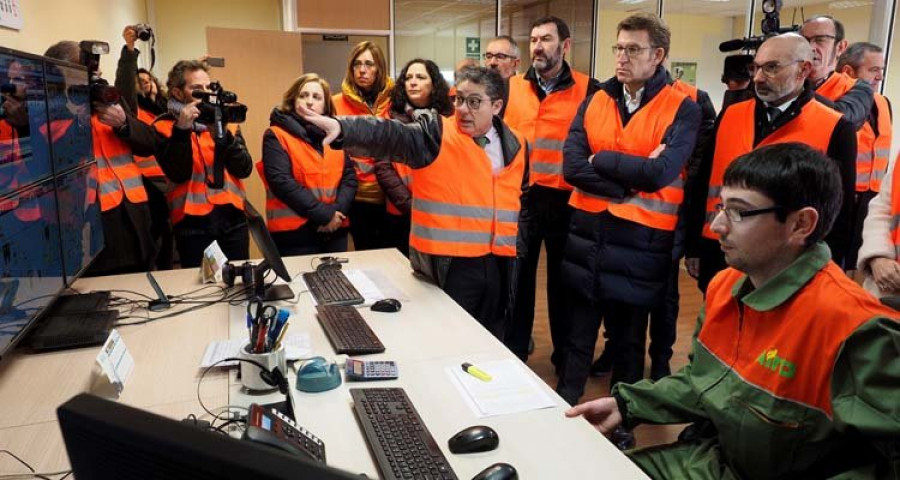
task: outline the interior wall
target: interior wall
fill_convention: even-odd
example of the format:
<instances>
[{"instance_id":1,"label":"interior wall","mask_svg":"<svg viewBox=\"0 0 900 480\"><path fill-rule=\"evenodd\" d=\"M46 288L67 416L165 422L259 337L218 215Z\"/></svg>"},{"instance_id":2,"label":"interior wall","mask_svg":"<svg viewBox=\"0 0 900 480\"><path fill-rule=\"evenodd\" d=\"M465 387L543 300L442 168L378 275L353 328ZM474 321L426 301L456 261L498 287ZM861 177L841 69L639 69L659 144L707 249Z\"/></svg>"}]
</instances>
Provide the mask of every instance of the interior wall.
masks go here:
<instances>
[{"instance_id":1,"label":"interior wall","mask_svg":"<svg viewBox=\"0 0 900 480\"><path fill-rule=\"evenodd\" d=\"M207 27L215 27L281 31L281 2L277 0L194 0L190 1L178 0L147 0L152 2L153 26L157 34L157 63L154 71L162 80L177 61L185 59L196 59L207 53L206 31Z\"/></svg>"},{"instance_id":2,"label":"interior wall","mask_svg":"<svg viewBox=\"0 0 900 480\"><path fill-rule=\"evenodd\" d=\"M664 17L672 32L669 62L695 62L697 66L696 86L708 93L718 112L726 86L721 81L722 70L724 65L724 59L727 55L719 51L718 47L720 43L734 38L733 17L669 13Z\"/></svg>"},{"instance_id":3,"label":"interior wall","mask_svg":"<svg viewBox=\"0 0 900 480\"><path fill-rule=\"evenodd\" d=\"M125 26L140 23L147 23L147 5L145 0L80 0L76 2L60 0L27 0L17 2L23 19L23 27L19 31L0 27L0 45L34 54L42 54L51 45L61 40L69 40L78 41L88 39L105 41L110 44L111 54L101 57L101 69L111 81L114 77L116 64L123 43L122 32ZM143 50L141 41L137 47Z\"/></svg>"}]
</instances>

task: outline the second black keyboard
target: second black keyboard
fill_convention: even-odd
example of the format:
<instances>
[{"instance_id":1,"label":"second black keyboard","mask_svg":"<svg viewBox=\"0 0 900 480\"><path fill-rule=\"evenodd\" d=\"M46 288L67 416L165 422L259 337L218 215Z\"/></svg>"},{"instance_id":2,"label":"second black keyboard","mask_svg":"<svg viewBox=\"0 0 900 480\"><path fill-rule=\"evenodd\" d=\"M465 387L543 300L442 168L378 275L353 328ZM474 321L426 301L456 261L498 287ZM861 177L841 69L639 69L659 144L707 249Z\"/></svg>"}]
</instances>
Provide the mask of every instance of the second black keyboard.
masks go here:
<instances>
[{"instance_id":1,"label":"second black keyboard","mask_svg":"<svg viewBox=\"0 0 900 480\"><path fill-rule=\"evenodd\" d=\"M354 405L354 411L359 420L368 443L376 459L383 479L418 479L453 480L457 478L451 467L405 392L402 388L351 388L350 392Z\"/></svg>"},{"instance_id":2,"label":"second black keyboard","mask_svg":"<svg viewBox=\"0 0 900 480\"><path fill-rule=\"evenodd\" d=\"M381 341L371 329L355 307L334 305L318 305L317 310L317 317L334 349L337 353L352 355L379 353L384 352L385 348Z\"/></svg>"},{"instance_id":3,"label":"second black keyboard","mask_svg":"<svg viewBox=\"0 0 900 480\"><path fill-rule=\"evenodd\" d=\"M340 269L327 268L311 272L303 273L303 278L310 292L315 299L318 305L354 305L364 303L364 299L349 280Z\"/></svg>"}]
</instances>

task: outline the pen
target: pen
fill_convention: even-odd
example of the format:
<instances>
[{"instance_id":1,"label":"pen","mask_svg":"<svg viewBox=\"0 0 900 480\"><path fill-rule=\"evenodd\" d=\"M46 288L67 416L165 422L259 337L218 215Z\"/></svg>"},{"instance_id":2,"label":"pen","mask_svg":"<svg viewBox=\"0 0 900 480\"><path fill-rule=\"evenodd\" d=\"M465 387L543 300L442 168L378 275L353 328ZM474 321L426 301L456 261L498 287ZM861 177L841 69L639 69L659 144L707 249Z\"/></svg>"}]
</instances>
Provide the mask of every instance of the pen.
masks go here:
<instances>
[{"instance_id":1,"label":"pen","mask_svg":"<svg viewBox=\"0 0 900 480\"><path fill-rule=\"evenodd\" d=\"M263 319L258 327L259 327L258 337L256 342L256 346L255 353L265 353L264 350L266 336L267 324Z\"/></svg>"},{"instance_id":2,"label":"pen","mask_svg":"<svg viewBox=\"0 0 900 480\"><path fill-rule=\"evenodd\" d=\"M487 382L492 380L492 377L487 373L481 370L469 363L463 363L461 366L463 371L483 381Z\"/></svg>"},{"instance_id":3,"label":"pen","mask_svg":"<svg viewBox=\"0 0 900 480\"><path fill-rule=\"evenodd\" d=\"M285 323L281 331L276 340L274 345L273 350L277 350L280 346L282 341L289 326L289 323Z\"/></svg>"}]
</instances>

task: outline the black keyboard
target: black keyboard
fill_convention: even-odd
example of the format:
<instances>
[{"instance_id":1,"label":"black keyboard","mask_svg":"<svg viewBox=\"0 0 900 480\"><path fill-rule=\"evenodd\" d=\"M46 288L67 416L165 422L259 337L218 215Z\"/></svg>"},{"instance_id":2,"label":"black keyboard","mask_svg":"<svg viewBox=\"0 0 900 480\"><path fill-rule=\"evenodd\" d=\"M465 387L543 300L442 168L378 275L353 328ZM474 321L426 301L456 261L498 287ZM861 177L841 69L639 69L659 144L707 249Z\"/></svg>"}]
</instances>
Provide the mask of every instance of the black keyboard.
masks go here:
<instances>
[{"instance_id":1,"label":"black keyboard","mask_svg":"<svg viewBox=\"0 0 900 480\"><path fill-rule=\"evenodd\" d=\"M318 305L355 305L364 303L364 299L349 280L345 276L340 269L330 268L326 268L313 272L308 272L303 274L303 278L310 292L315 299Z\"/></svg>"},{"instance_id":2,"label":"black keyboard","mask_svg":"<svg viewBox=\"0 0 900 480\"><path fill-rule=\"evenodd\" d=\"M101 311L64 314L45 317L29 336L27 342L30 347L39 351L100 345L106 340L118 316L118 310L101 310Z\"/></svg>"},{"instance_id":3,"label":"black keyboard","mask_svg":"<svg viewBox=\"0 0 900 480\"><path fill-rule=\"evenodd\" d=\"M405 392L402 388L351 388L350 392L354 403L354 411L360 422L368 444L376 459L383 479L423 479L427 478L448 480L457 478L451 467Z\"/></svg>"},{"instance_id":4,"label":"black keyboard","mask_svg":"<svg viewBox=\"0 0 900 480\"><path fill-rule=\"evenodd\" d=\"M321 305L317 307L317 317L334 349L337 353L353 355L377 353L384 352L385 348L377 336L371 329L354 306Z\"/></svg>"}]
</instances>

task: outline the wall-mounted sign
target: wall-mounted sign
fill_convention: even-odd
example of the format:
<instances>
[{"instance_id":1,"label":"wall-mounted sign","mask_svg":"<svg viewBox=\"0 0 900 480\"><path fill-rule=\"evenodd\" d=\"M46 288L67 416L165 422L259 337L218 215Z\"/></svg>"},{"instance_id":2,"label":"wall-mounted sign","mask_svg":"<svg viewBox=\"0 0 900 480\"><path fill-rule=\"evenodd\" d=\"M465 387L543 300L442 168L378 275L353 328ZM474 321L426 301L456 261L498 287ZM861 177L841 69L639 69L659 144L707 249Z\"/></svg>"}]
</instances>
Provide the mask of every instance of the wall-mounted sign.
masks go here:
<instances>
[{"instance_id":1,"label":"wall-mounted sign","mask_svg":"<svg viewBox=\"0 0 900 480\"><path fill-rule=\"evenodd\" d=\"M19 30L23 27L23 21L19 5L19 0L0 0L0 26L9 28Z\"/></svg>"}]
</instances>

